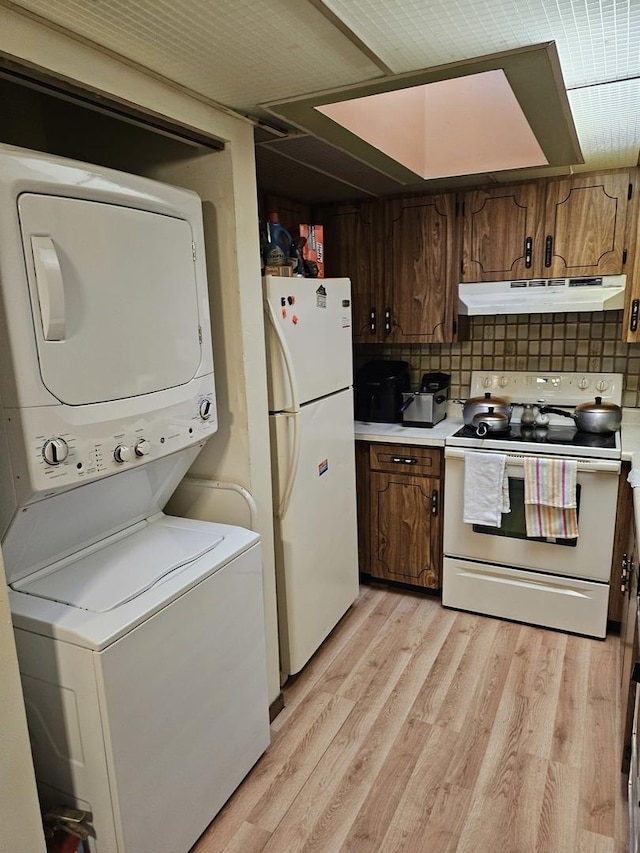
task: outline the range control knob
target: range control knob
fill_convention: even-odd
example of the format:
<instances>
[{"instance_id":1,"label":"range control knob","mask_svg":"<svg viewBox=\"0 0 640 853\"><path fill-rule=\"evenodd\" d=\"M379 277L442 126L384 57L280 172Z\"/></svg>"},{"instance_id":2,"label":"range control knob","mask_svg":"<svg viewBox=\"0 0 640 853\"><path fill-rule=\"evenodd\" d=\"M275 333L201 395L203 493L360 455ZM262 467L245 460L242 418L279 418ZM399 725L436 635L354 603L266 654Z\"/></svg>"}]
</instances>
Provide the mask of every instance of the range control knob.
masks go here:
<instances>
[{"instance_id":1,"label":"range control knob","mask_svg":"<svg viewBox=\"0 0 640 853\"><path fill-rule=\"evenodd\" d=\"M590 383L589 379L585 377L583 377L579 379L577 384L580 389L584 390L589 387Z\"/></svg>"},{"instance_id":2,"label":"range control knob","mask_svg":"<svg viewBox=\"0 0 640 853\"><path fill-rule=\"evenodd\" d=\"M45 461L51 465L57 465L63 462L68 457L69 451L68 445L64 439L57 437L45 441L42 450L42 455Z\"/></svg>"},{"instance_id":3,"label":"range control knob","mask_svg":"<svg viewBox=\"0 0 640 853\"><path fill-rule=\"evenodd\" d=\"M212 404L211 400L207 399L203 399L200 403L199 408L199 412L200 416L203 420L207 420L211 415L212 408Z\"/></svg>"},{"instance_id":4,"label":"range control knob","mask_svg":"<svg viewBox=\"0 0 640 853\"><path fill-rule=\"evenodd\" d=\"M131 460L132 456L131 448L125 445L118 445L114 451L114 458L116 462L121 463L127 462Z\"/></svg>"},{"instance_id":5,"label":"range control knob","mask_svg":"<svg viewBox=\"0 0 640 853\"><path fill-rule=\"evenodd\" d=\"M135 452L136 456L141 457L150 454L150 443L147 439L141 438L135 445Z\"/></svg>"},{"instance_id":6,"label":"range control knob","mask_svg":"<svg viewBox=\"0 0 640 853\"><path fill-rule=\"evenodd\" d=\"M493 384L493 378L489 376L486 377L482 379L482 383L483 387L488 388L492 386Z\"/></svg>"},{"instance_id":7,"label":"range control knob","mask_svg":"<svg viewBox=\"0 0 640 853\"><path fill-rule=\"evenodd\" d=\"M505 376L501 376L498 381L499 386L503 388L507 386L509 382L509 379Z\"/></svg>"},{"instance_id":8,"label":"range control knob","mask_svg":"<svg viewBox=\"0 0 640 853\"><path fill-rule=\"evenodd\" d=\"M596 388L599 392L603 392L607 390L609 386L609 382L607 380L601 379L596 384Z\"/></svg>"}]
</instances>

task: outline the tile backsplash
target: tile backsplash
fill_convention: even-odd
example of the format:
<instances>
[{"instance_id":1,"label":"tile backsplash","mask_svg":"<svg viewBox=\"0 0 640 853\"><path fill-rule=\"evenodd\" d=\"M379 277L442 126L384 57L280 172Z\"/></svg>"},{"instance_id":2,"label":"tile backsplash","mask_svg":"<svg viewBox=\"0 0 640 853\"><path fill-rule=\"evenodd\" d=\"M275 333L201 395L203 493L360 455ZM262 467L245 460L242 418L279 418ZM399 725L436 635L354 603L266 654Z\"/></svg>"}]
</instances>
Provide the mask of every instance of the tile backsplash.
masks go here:
<instances>
[{"instance_id":1,"label":"tile backsplash","mask_svg":"<svg viewBox=\"0 0 640 853\"><path fill-rule=\"evenodd\" d=\"M410 363L412 370L412 385L417 388L424 372L442 371L451 375L451 397L465 399L469 394L471 370L503 370L583 372L611 372L624 374L623 407L640 407L640 344L622 343L622 310L619 311L545 314L537 315L508 315L472 317L470 323L470 340L454 344L358 345L354 348L356 367L373 358L401 359Z\"/></svg>"}]
</instances>

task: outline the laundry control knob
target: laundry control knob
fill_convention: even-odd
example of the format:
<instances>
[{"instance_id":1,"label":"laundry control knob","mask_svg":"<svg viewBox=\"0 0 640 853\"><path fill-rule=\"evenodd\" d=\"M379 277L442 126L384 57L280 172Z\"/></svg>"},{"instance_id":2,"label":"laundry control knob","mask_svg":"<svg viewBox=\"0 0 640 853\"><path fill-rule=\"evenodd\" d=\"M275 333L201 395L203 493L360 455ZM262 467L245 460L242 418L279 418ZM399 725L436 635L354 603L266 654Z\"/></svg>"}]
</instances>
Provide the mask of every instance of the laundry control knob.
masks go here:
<instances>
[{"instance_id":1,"label":"laundry control knob","mask_svg":"<svg viewBox=\"0 0 640 853\"><path fill-rule=\"evenodd\" d=\"M114 451L114 458L116 462L122 463L130 461L132 457L132 453L131 448L125 445L118 445Z\"/></svg>"},{"instance_id":2,"label":"laundry control knob","mask_svg":"<svg viewBox=\"0 0 640 853\"><path fill-rule=\"evenodd\" d=\"M68 445L64 439L57 437L58 438L48 439L44 444L42 450L42 455L45 461L51 465L57 465L61 463L68 457L69 451Z\"/></svg>"},{"instance_id":3,"label":"laundry control knob","mask_svg":"<svg viewBox=\"0 0 640 853\"><path fill-rule=\"evenodd\" d=\"M200 416L203 420L207 420L211 416L212 406L212 401L208 399L204 399L200 402L199 411Z\"/></svg>"},{"instance_id":4,"label":"laundry control knob","mask_svg":"<svg viewBox=\"0 0 640 853\"><path fill-rule=\"evenodd\" d=\"M139 439L134 447L136 456L141 457L150 454L150 442L146 439Z\"/></svg>"}]
</instances>

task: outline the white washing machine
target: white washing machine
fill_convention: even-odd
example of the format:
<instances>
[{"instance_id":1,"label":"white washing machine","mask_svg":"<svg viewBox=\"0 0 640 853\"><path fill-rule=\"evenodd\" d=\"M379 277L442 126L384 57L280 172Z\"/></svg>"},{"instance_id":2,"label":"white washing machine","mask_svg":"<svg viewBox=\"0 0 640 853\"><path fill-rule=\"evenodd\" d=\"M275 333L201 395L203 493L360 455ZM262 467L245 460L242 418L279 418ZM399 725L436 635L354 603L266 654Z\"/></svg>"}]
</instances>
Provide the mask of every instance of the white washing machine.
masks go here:
<instances>
[{"instance_id":1,"label":"white washing machine","mask_svg":"<svg viewBox=\"0 0 640 853\"><path fill-rule=\"evenodd\" d=\"M92 812L95 834L88 849L102 853L186 853L267 746L269 737L260 545L258 535L245 529L165 516L161 510L217 424L200 199L195 194L138 177L0 145L0 417L0 531L41 805L75 804Z\"/></svg>"}]
</instances>

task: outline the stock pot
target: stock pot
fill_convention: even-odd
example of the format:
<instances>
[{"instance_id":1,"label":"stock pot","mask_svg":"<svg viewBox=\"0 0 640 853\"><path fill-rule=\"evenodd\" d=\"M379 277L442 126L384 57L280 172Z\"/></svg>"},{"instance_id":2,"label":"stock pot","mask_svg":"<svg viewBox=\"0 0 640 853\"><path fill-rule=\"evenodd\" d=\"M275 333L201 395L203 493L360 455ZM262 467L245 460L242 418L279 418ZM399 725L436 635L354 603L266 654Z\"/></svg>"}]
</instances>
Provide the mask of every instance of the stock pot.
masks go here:
<instances>
[{"instance_id":1,"label":"stock pot","mask_svg":"<svg viewBox=\"0 0 640 853\"><path fill-rule=\"evenodd\" d=\"M471 398L464 402L462 415L465 425L475 427L474 418L478 415L482 416L490 413L495 416L503 416L506 423L503 422L502 430L506 429L510 423L512 408L508 400L498 397L493 397L490 392L486 392L484 395Z\"/></svg>"}]
</instances>

